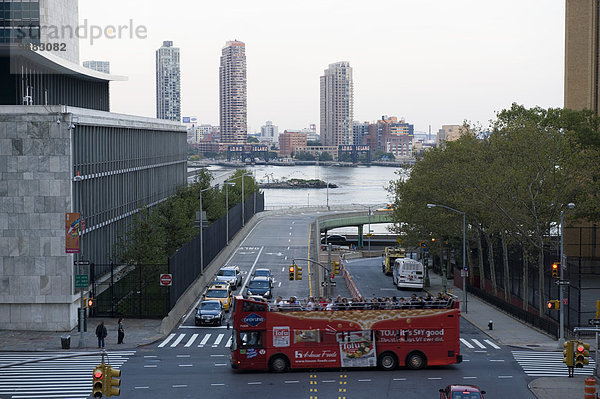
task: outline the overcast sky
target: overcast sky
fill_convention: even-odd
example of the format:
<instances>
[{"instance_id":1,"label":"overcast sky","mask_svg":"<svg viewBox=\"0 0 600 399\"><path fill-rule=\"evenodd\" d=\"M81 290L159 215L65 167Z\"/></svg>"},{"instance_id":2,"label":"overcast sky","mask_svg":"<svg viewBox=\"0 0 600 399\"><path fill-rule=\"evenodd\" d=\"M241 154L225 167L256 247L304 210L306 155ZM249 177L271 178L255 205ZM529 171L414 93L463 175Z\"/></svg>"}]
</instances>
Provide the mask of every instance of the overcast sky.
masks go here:
<instances>
[{"instance_id":1,"label":"overcast sky","mask_svg":"<svg viewBox=\"0 0 600 399\"><path fill-rule=\"evenodd\" d=\"M248 90L248 132L257 132L267 119L281 129L300 129L319 122L319 78L329 63L348 60L354 71L354 120L373 121L384 115L403 117L419 131L427 131L429 124L435 133L443 124L458 124L465 120L487 123L500 110L515 102L528 106L563 107L564 35L564 0L394 0L390 1L366 0L230 0L226 1L182 0L161 1L153 0L79 0L79 18L100 26L130 24L147 27L147 38L100 39L91 45L88 40L80 40L80 60L98 59L111 61L111 73L129 76L129 81L111 83L111 111L155 117L155 52L166 39L181 49L182 116L197 116L200 123L219 124L218 70L221 51L226 41L237 39L246 43Z\"/></svg>"}]
</instances>

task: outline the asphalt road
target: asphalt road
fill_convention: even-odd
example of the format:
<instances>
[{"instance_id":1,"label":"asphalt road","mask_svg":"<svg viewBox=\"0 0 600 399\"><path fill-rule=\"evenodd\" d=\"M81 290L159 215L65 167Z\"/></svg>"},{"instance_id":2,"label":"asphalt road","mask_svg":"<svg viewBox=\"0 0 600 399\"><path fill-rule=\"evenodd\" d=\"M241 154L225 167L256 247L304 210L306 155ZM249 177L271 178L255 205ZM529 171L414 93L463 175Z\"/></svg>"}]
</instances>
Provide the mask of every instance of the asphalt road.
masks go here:
<instances>
[{"instance_id":1,"label":"asphalt road","mask_svg":"<svg viewBox=\"0 0 600 399\"><path fill-rule=\"evenodd\" d=\"M130 398L196 398L200 397L215 398L247 397L274 398L374 398L439 398L438 389L453 383L475 384L488 391L487 398L512 397L522 399L534 398L526 387L529 380L512 356L511 349L494 342L468 322L461 320L461 337L467 342L461 345L464 363L415 371L403 369L387 372L371 369L325 370L303 370L279 374L235 371L230 368L228 347L231 331L224 327L195 327L191 316L164 341L140 350L122 366L123 376L120 396ZM308 292L308 282L306 278L300 281L288 281L288 267L293 257L307 257L307 246L309 238L309 225L314 216L297 215L266 218L255 227L226 263L239 265L244 277L242 291L255 267L270 268L275 278L274 296L305 298ZM377 296L410 295L413 291L399 291L391 284L391 278L381 273L381 258L351 261L350 266L365 297Z\"/></svg>"}]
</instances>

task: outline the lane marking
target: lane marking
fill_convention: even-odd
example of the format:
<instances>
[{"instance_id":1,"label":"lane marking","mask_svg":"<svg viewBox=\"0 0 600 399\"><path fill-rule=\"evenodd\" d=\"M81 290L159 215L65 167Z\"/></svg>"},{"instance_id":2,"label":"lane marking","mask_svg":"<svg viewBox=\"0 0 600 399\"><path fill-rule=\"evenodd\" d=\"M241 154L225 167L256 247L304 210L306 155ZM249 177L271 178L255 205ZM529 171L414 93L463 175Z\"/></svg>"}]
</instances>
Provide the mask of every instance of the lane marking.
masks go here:
<instances>
[{"instance_id":1,"label":"lane marking","mask_svg":"<svg viewBox=\"0 0 600 399\"><path fill-rule=\"evenodd\" d=\"M280 288L282 283L280 282L279 281L278 288Z\"/></svg>"},{"instance_id":2,"label":"lane marking","mask_svg":"<svg viewBox=\"0 0 600 399\"><path fill-rule=\"evenodd\" d=\"M213 345L211 346L213 347L217 347L220 343L222 340L224 336L224 334L219 334L216 339Z\"/></svg>"},{"instance_id":3,"label":"lane marking","mask_svg":"<svg viewBox=\"0 0 600 399\"><path fill-rule=\"evenodd\" d=\"M177 366L182 367L193 367L193 365L191 364L180 364Z\"/></svg>"},{"instance_id":4,"label":"lane marking","mask_svg":"<svg viewBox=\"0 0 600 399\"><path fill-rule=\"evenodd\" d=\"M474 376L464 376L463 379L475 379L478 377Z\"/></svg>"},{"instance_id":5,"label":"lane marking","mask_svg":"<svg viewBox=\"0 0 600 399\"><path fill-rule=\"evenodd\" d=\"M176 355L177 358L188 358L192 356L188 354L186 355Z\"/></svg>"},{"instance_id":6,"label":"lane marking","mask_svg":"<svg viewBox=\"0 0 600 399\"><path fill-rule=\"evenodd\" d=\"M225 355L223 354L212 354L209 356L214 357L225 357Z\"/></svg>"},{"instance_id":7,"label":"lane marking","mask_svg":"<svg viewBox=\"0 0 600 399\"><path fill-rule=\"evenodd\" d=\"M490 340L486 339L483 341L487 343L495 349L501 349L500 347Z\"/></svg>"},{"instance_id":8,"label":"lane marking","mask_svg":"<svg viewBox=\"0 0 600 399\"><path fill-rule=\"evenodd\" d=\"M248 385L260 385L263 383L259 381L260 382L248 382Z\"/></svg>"},{"instance_id":9,"label":"lane marking","mask_svg":"<svg viewBox=\"0 0 600 399\"><path fill-rule=\"evenodd\" d=\"M171 339L176 335L175 333L171 333L162 343L157 346L160 348L161 348L168 344Z\"/></svg>"},{"instance_id":10,"label":"lane marking","mask_svg":"<svg viewBox=\"0 0 600 399\"><path fill-rule=\"evenodd\" d=\"M154 364L155 365L144 365L145 368L155 368L158 366Z\"/></svg>"},{"instance_id":11,"label":"lane marking","mask_svg":"<svg viewBox=\"0 0 600 399\"><path fill-rule=\"evenodd\" d=\"M472 338L471 340L478 346L482 349L487 349L483 344L476 339Z\"/></svg>"},{"instance_id":12,"label":"lane marking","mask_svg":"<svg viewBox=\"0 0 600 399\"><path fill-rule=\"evenodd\" d=\"M176 346L182 341L186 334L185 333L181 333L178 338L170 345L170 347L174 347Z\"/></svg>"},{"instance_id":13,"label":"lane marking","mask_svg":"<svg viewBox=\"0 0 600 399\"><path fill-rule=\"evenodd\" d=\"M255 267L264 248L264 246L261 246L259 251L253 264L246 278L246 279L241 287L239 292L243 292L251 277L254 271Z\"/></svg>"},{"instance_id":14,"label":"lane marking","mask_svg":"<svg viewBox=\"0 0 600 399\"><path fill-rule=\"evenodd\" d=\"M395 378L392 380L397 381L405 381L408 379L404 378Z\"/></svg>"},{"instance_id":15,"label":"lane marking","mask_svg":"<svg viewBox=\"0 0 600 399\"><path fill-rule=\"evenodd\" d=\"M172 385L172 388L183 388L188 386L189 385L185 385L181 384L182 385Z\"/></svg>"},{"instance_id":16,"label":"lane marking","mask_svg":"<svg viewBox=\"0 0 600 399\"><path fill-rule=\"evenodd\" d=\"M504 359L490 359L490 362L504 362Z\"/></svg>"},{"instance_id":17,"label":"lane marking","mask_svg":"<svg viewBox=\"0 0 600 399\"><path fill-rule=\"evenodd\" d=\"M287 381L284 381L284 383L288 384L295 383L299 383L299 381L297 380L291 380Z\"/></svg>"},{"instance_id":18,"label":"lane marking","mask_svg":"<svg viewBox=\"0 0 600 399\"><path fill-rule=\"evenodd\" d=\"M285 266L281 268L283 269L280 271L284 272L285 270Z\"/></svg>"},{"instance_id":19,"label":"lane marking","mask_svg":"<svg viewBox=\"0 0 600 399\"><path fill-rule=\"evenodd\" d=\"M334 383L337 381L335 380L323 380L322 383Z\"/></svg>"},{"instance_id":20,"label":"lane marking","mask_svg":"<svg viewBox=\"0 0 600 399\"><path fill-rule=\"evenodd\" d=\"M190 347L194 342L198 336L200 334L194 333L185 345L184 347Z\"/></svg>"},{"instance_id":21,"label":"lane marking","mask_svg":"<svg viewBox=\"0 0 600 399\"><path fill-rule=\"evenodd\" d=\"M498 378L513 378L513 376L498 376Z\"/></svg>"},{"instance_id":22,"label":"lane marking","mask_svg":"<svg viewBox=\"0 0 600 399\"><path fill-rule=\"evenodd\" d=\"M207 342L210 338L212 334L209 333L205 335L205 336L202 340L198 346L199 347L203 347Z\"/></svg>"},{"instance_id":23,"label":"lane marking","mask_svg":"<svg viewBox=\"0 0 600 399\"><path fill-rule=\"evenodd\" d=\"M358 379L358 382L371 382L371 379Z\"/></svg>"},{"instance_id":24,"label":"lane marking","mask_svg":"<svg viewBox=\"0 0 600 399\"><path fill-rule=\"evenodd\" d=\"M149 389L149 386L137 386L135 387L133 388L135 389Z\"/></svg>"},{"instance_id":25,"label":"lane marking","mask_svg":"<svg viewBox=\"0 0 600 399\"><path fill-rule=\"evenodd\" d=\"M220 383L211 383L211 386L223 386L226 384Z\"/></svg>"},{"instance_id":26,"label":"lane marking","mask_svg":"<svg viewBox=\"0 0 600 399\"><path fill-rule=\"evenodd\" d=\"M440 380L443 378L439 377L430 377L426 379L430 380Z\"/></svg>"},{"instance_id":27,"label":"lane marking","mask_svg":"<svg viewBox=\"0 0 600 399\"><path fill-rule=\"evenodd\" d=\"M460 341L466 346L470 349L472 349L475 347L469 343L466 339L462 338L460 338Z\"/></svg>"},{"instance_id":28,"label":"lane marking","mask_svg":"<svg viewBox=\"0 0 600 399\"><path fill-rule=\"evenodd\" d=\"M227 363L216 363L213 365L218 366L227 366Z\"/></svg>"},{"instance_id":29,"label":"lane marking","mask_svg":"<svg viewBox=\"0 0 600 399\"><path fill-rule=\"evenodd\" d=\"M144 355L144 358L156 358L159 356L155 355Z\"/></svg>"},{"instance_id":30,"label":"lane marking","mask_svg":"<svg viewBox=\"0 0 600 399\"><path fill-rule=\"evenodd\" d=\"M227 342L225 346L227 347L231 347L232 343L232 337L230 337ZM223 354L222 356L224 356Z\"/></svg>"}]
</instances>

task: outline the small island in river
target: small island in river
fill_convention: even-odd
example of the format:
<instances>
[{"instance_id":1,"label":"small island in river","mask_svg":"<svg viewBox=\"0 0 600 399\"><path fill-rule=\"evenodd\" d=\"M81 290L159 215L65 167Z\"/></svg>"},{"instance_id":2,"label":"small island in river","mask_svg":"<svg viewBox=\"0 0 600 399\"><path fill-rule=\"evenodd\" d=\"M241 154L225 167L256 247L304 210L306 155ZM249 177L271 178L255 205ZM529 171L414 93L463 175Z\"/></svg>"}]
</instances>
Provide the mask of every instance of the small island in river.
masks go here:
<instances>
[{"instance_id":1,"label":"small island in river","mask_svg":"<svg viewBox=\"0 0 600 399\"><path fill-rule=\"evenodd\" d=\"M328 183L323 181L319 179L312 179L308 180L302 179L297 179L296 178L287 180L263 183L259 183L259 187L264 188L292 189L301 188L327 188L328 185L330 189L339 187L333 183Z\"/></svg>"}]
</instances>

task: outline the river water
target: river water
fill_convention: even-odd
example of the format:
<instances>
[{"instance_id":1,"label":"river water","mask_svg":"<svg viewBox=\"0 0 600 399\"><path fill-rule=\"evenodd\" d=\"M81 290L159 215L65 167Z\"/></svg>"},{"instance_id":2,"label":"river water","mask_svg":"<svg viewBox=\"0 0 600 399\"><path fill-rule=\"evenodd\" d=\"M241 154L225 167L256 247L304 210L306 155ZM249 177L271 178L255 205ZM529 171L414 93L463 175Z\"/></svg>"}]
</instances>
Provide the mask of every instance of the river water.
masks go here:
<instances>
[{"instance_id":1,"label":"river water","mask_svg":"<svg viewBox=\"0 0 600 399\"><path fill-rule=\"evenodd\" d=\"M319 166L313 165L291 166L256 165L246 167L247 170L251 171L258 182L264 182L296 178L301 179L317 179L336 184L339 188L305 189L263 189L265 196L265 209L320 207L325 207L328 200L330 206L343 205L362 205L366 210L370 205L373 210L392 202L392 198L386 190L391 181L406 177L406 170L391 167L371 166L344 167L338 166ZM221 166L211 166L207 168L215 175L222 175L224 172L235 169ZM379 228L372 227L375 233L385 226L378 226Z\"/></svg>"}]
</instances>

